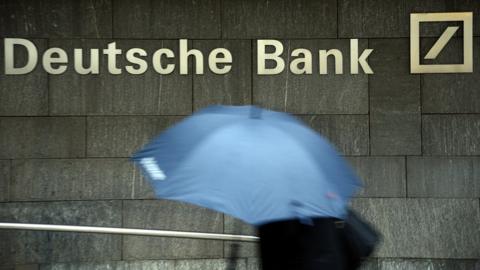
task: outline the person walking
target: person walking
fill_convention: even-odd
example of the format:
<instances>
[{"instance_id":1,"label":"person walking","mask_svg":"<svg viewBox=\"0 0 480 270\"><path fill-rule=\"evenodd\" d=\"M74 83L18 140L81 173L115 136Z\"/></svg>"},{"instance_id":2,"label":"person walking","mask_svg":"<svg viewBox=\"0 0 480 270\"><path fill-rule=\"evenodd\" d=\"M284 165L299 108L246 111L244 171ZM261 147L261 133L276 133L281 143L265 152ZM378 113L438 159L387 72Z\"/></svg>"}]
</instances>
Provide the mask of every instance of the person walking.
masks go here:
<instances>
[{"instance_id":1,"label":"person walking","mask_svg":"<svg viewBox=\"0 0 480 270\"><path fill-rule=\"evenodd\" d=\"M338 226L343 221L337 218L320 217L303 220L299 219L291 219L267 223L258 227L260 242L260 248L262 267L263 270L340 270L353 269L348 267L347 257Z\"/></svg>"},{"instance_id":2,"label":"person walking","mask_svg":"<svg viewBox=\"0 0 480 270\"><path fill-rule=\"evenodd\" d=\"M222 212L242 220L259 228L264 269L286 269L290 270L315 269L345 270L345 256L342 250L342 242L335 224L346 216L349 200L363 184L348 163L328 140L299 119L289 114L251 106L233 106L213 105L199 111L163 132L134 154L132 159L142 169L158 198L183 201Z\"/></svg>"}]
</instances>

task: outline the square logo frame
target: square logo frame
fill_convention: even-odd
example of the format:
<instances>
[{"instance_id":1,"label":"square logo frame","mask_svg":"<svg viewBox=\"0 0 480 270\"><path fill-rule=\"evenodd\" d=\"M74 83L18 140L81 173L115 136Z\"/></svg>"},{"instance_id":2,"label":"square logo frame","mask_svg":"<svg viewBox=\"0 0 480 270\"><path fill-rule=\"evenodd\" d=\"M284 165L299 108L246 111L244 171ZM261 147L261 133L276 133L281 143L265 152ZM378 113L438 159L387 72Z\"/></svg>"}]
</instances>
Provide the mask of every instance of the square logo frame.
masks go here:
<instances>
[{"instance_id":1,"label":"square logo frame","mask_svg":"<svg viewBox=\"0 0 480 270\"><path fill-rule=\"evenodd\" d=\"M473 12L452 12L450 13L412 13L410 16L410 73L469 73L473 72ZM450 21L459 21L463 22L463 64L420 64L420 22L448 22ZM439 39L444 38L443 34ZM449 42L446 40L442 42Z\"/></svg>"}]
</instances>

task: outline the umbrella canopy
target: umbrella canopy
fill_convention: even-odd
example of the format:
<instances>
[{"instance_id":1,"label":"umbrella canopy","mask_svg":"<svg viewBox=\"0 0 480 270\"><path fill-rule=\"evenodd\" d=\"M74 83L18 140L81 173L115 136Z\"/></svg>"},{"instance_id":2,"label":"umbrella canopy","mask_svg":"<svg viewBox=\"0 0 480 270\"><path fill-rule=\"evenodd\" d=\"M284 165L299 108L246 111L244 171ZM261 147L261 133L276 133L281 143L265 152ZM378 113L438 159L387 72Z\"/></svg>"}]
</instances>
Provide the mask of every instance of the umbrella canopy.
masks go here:
<instances>
[{"instance_id":1,"label":"umbrella canopy","mask_svg":"<svg viewBox=\"0 0 480 270\"><path fill-rule=\"evenodd\" d=\"M326 139L289 114L262 109L254 106L225 106L215 105L201 110L165 131L135 154L132 158L143 170L154 190L156 196L160 198L184 201L226 213L254 225L260 225L268 222L292 218L327 217L343 218L346 213L346 205L360 184L353 171Z\"/></svg>"}]
</instances>

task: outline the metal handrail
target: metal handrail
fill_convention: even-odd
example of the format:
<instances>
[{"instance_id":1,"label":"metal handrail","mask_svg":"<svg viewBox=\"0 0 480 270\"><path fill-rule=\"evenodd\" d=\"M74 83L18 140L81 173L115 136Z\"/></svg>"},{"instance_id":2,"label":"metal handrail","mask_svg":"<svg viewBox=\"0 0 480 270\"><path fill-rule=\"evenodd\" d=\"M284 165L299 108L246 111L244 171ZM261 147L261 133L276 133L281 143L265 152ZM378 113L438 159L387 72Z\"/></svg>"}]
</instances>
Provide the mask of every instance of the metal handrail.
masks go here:
<instances>
[{"instance_id":1,"label":"metal handrail","mask_svg":"<svg viewBox=\"0 0 480 270\"><path fill-rule=\"evenodd\" d=\"M148 236L171 237L195 239L222 240L232 241L255 242L259 241L259 238L255 236L226 234L206 233L179 231L160 230L127 228L109 227L81 226L71 225L34 224L25 223L0 223L0 229L30 230L53 231L73 232L96 233L112 234L135 235Z\"/></svg>"}]
</instances>

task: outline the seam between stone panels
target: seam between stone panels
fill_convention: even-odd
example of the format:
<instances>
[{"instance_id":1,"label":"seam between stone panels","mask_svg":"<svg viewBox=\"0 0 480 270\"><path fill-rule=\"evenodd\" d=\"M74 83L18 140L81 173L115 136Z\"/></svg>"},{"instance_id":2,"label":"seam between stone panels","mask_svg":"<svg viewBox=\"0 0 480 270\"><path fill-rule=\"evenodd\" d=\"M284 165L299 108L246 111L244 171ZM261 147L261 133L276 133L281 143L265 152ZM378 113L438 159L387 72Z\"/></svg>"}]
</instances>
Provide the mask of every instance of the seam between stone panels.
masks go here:
<instances>
[{"instance_id":1,"label":"seam between stone panels","mask_svg":"<svg viewBox=\"0 0 480 270\"><path fill-rule=\"evenodd\" d=\"M9 178L7 184L7 192L6 197L7 195L6 202L8 202L12 201L13 196L12 195L12 188L14 179L13 166L13 159L10 159L9 162Z\"/></svg>"},{"instance_id":2,"label":"seam between stone panels","mask_svg":"<svg viewBox=\"0 0 480 270\"><path fill-rule=\"evenodd\" d=\"M403 199L407 199L412 200L416 199L431 200L476 200L479 198L477 197L458 196L454 197L455 196L446 196L430 195L420 196L422 195L418 195L416 196L411 196L407 198L401 198Z\"/></svg>"},{"instance_id":3,"label":"seam between stone panels","mask_svg":"<svg viewBox=\"0 0 480 270\"><path fill-rule=\"evenodd\" d=\"M338 40L339 36L339 1L341 0L336 0L336 37Z\"/></svg>"},{"instance_id":4,"label":"seam between stone panels","mask_svg":"<svg viewBox=\"0 0 480 270\"><path fill-rule=\"evenodd\" d=\"M45 115L2 115L1 117L0 115L0 119L3 118L51 118L49 119L56 118L80 118L87 117L84 115L51 115L47 116ZM99 117L102 117L100 114Z\"/></svg>"},{"instance_id":5,"label":"seam between stone panels","mask_svg":"<svg viewBox=\"0 0 480 270\"><path fill-rule=\"evenodd\" d=\"M121 228L124 228L124 201L122 198L121 203ZM123 260L124 258L123 250L124 248L124 235L121 235L121 239L120 256L120 260Z\"/></svg>"},{"instance_id":6,"label":"seam between stone panels","mask_svg":"<svg viewBox=\"0 0 480 270\"><path fill-rule=\"evenodd\" d=\"M235 37L230 38L226 37L221 40L241 40L264 39L271 39L284 40L288 39L295 40L320 40L324 39L339 40L346 39L344 40L357 39L398 39L402 38L409 39L409 36L383 37L360 36L352 37L314 37L289 37L271 36L266 37L249 37L245 38ZM129 38L121 37L103 37L99 38L95 37L86 37L79 36L75 37L53 37L56 40L70 40L74 39L91 40L101 40L105 39L107 40L111 39L120 40L165 40L165 41L172 40L177 41L183 38L190 40L211 40L215 38L208 37L210 38L188 37L189 36L176 38L168 37L160 37L162 36L155 37L143 38L127 37ZM46 39L52 37L45 36L23 36L21 35L17 38L34 39ZM4 38L9 36L1 36L0 34L0 38ZM427 38L436 38L433 36L431 37L424 37ZM476 35L475 38L480 37L480 35Z\"/></svg>"},{"instance_id":7,"label":"seam between stone panels","mask_svg":"<svg viewBox=\"0 0 480 270\"><path fill-rule=\"evenodd\" d=\"M71 117L69 118L80 117L97 118L104 117L102 118L127 117L183 117L191 115L189 114L161 114L163 115L157 114L117 114L113 115L109 114L103 115L84 115L78 114L80 115L49 115L49 117L55 118L62 118L60 117L66 118ZM301 116L368 116L370 113L296 113L294 112L290 114ZM21 117L35 118L48 117L44 115L2 115L0 118L21 118ZM480 116L480 113L463 113L459 115L476 115ZM447 115L451 115L446 113L438 113L438 115L442 114Z\"/></svg>"},{"instance_id":8,"label":"seam between stone panels","mask_svg":"<svg viewBox=\"0 0 480 270\"><path fill-rule=\"evenodd\" d=\"M226 244L225 246L226 241L222 241L222 258L226 258L226 251L225 253ZM225 234L225 214L221 214L222 218L222 233Z\"/></svg>"},{"instance_id":9,"label":"seam between stone panels","mask_svg":"<svg viewBox=\"0 0 480 270\"><path fill-rule=\"evenodd\" d=\"M195 110L195 98L194 100L195 94L194 89L195 89L194 85L195 79L194 81L195 74L197 71L195 66L195 70L194 72L193 64L193 60L190 61L189 62L187 58L188 63L190 69L191 67L190 77L191 75L191 113L192 115ZM191 45L193 48L195 43L194 40L191 40Z\"/></svg>"},{"instance_id":10,"label":"seam between stone panels","mask_svg":"<svg viewBox=\"0 0 480 270\"><path fill-rule=\"evenodd\" d=\"M49 116L51 115L50 108L50 78L51 74L48 73L46 74L47 78L47 116ZM49 48L50 44L50 39L47 39L46 42L47 48Z\"/></svg>"},{"instance_id":11,"label":"seam between stone panels","mask_svg":"<svg viewBox=\"0 0 480 270\"><path fill-rule=\"evenodd\" d=\"M85 116L84 123L85 124L84 129L85 127L84 136L85 136L84 140L85 144L84 149L84 157L86 158L89 156L87 154L88 150L87 152L88 146L88 116Z\"/></svg>"},{"instance_id":12,"label":"seam between stone panels","mask_svg":"<svg viewBox=\"0 0 480 270\"><path fill-rule=\"evenodd\" d=\"M220 18L220 39L223 39L223 16L224 18L223 13L223 0L220 0L220 8L219 12Z\"/></svg>"},{"instance_id":13,"label":"seam between stone panels","mask_svg":"<svg viewBox=\"0 0 480 270\"><path fill-rule=\"evenodd\" d=\"M408 163L407 165L408 159L406 155L404 158L404 162L405 178L405 198L408 198L409 197L408 188L408 180L409 182L408 175Z\"/></svg>"},{"instance_id":14,"label":"seam between stone panels","mask_svg":"<svg viewBox=\"0 0 480 270\"><path fill-rule=\"evenodd\" d=\"M20 157L19 158L9 157L3 158L3 160L10 160L8 159L17 160L75 160L98 159L128 159L132 158L129 156L99 156L77 157L60 157ZM421 157L430 158L434 157L441 158L445 158L452 157L457 158L461 157L466 158L480 158L480 155L467 155L464 154L460 155L427 155L423 156L417 155L408 155L414 157ZM346 155L341 154L340 156L345 157L367 158L370 157L394 157L398 158L401 157L405 157L405 155L387 155L383 154L379 155L354 155L350 154Z\"/></svg>"},{"instance_id":15,"label":"seam between stone panels","mask_svg":"<svg viewBox=\"0 0 480 270\"><path fill-rule=\"evenodd\" d=\"M371 155L371 119L370 100L370 75L366 74L367 78L367 103L368 109L367 107L368 117L368 155ZM370 41L371 40L367 39L367 48L371 47L370 46Z\"/></svg>"},{"instance_id":16,"label":"seam between stone panels","mask_svg":"<svg viewBox=\"0 0 480 270\"><path fill-rule=\"evenodd\" d=\"M320 117L325 116L367 116L370 114L368 113L296 113L292 112L294 113L289 113L296 116L316 116Z\"/></svg>"},{"instance_id":17,"label":"seam between stone panels","mask_svg":"<svg viewBox=\"0 0 480 270\"><path fill-rule=\"evenodd\" d=\"M95 117L99 118L100 117L149 117L182 117L191 115L189 114L167 114L163 115L159 114L136 114L124 115L120 114L114 115L109 114L107 115L54 115L51 117L79 117L86 116L90 118ZM25 117L23 116L5 116L8 117ZM43 116L30 116L33 117L45 117Z\"/></svg>"},{"instance_id":18,"label":"seam between stone panels","mask_svg":"<svg viewBox=\"0 0 480 270\"><path fill-rule=\"evenodd\" d=\"M24 160L58 160L62 159L69 160L76 159L80 160L89 159L128 159L131 157L129 156L113 156L115 157L107 156L98 156L78 157L72 157L60 156L56 156L54 157L17 157L19 158L14 157L4 158L5 159Z\"/></svg>"},{"instance_id":19,"label":"seam between stone panels","mask_svg":"<svg viewBox=\"0 0 480 270\"><path fill-rule=\"evenodd\" d=\"M135 37L102 37L98 38L94 37L52 37L52 39L63 41L76 40L74 41L81 40L97 40L118 41L116 40L122 41L126 40L145 41L179 41L179 39L195 40L202 41L220 40L220 39L212 37L206 38L196 37L180 36L177 38L168 37L164 37L158 36L160 37L149 37L145 38ZM18 38L22 38L31 40L36 39L47 39L51 37L22 36L18 36ZM233 38L221 38L221 40L249 40L253 39L251 38L231 37ZM336 39L334 38L297 38L300 39L306 40L315 39ZM280 37L272 37L272 39L283 39ZM261 39L267 39L262 37L258 37Z\"/></svg>"},{"instance_id":20,"label":"seam between stone panels","mask_svg":"<svg viewBox=\"0 0 480 270\"><path fill-rule=\"evenodd\" d=\"M250 78L251 95L250 104L252 105L256 104L254 102L254 82L253 84L254 76L254 40L252 39L250 39L250 47L251 55L250 53L251 67L251 80Z\"/></svg>"},{"instance_id":21,"label":"seam between stone panels","mask_svg":"<svg viewBox=\"0 0 480 270\"><path fill-rule=\"evenodd\" d=\"M420 100L419 104L420 102L420 154L423 155L423 116L422 118L423 110L423 77L421 73L419 76L419 82Z\"/></svg>"},{"instance_id":22,"label":"seam between stone panels","mask_svg":"<svg viewBox=\"0 0 480 270\"><path fill-rule=\"evenodd\" d=\"M115 35L114 34L114 15L115 17L114 10L114 1L116 0L111 0L111 34L112 40Z\"/></svg>"},{"instance_id":23,"label":"seam between stone panels","mask_svg":"<svg viewBox=\"0 0 480 270\"><path fill-rule=\"evenodd\" d=\"M403 155L388 155L384 154L376 155L354 155L350 154L346 155L340 154L340 156L348 158L352 157L353 158L401 158L405 156Z\"/></svg>"},{"instance_id":24,"label":"seam between stone panels","mask_svg":"<svg viewBox=\"0 0 480 270\"><path fill-rule=\"evenodd\" d=\"M479 207L477 210L477 214L480 219L480 198L477 198L477 202Z\"/></svg>"},{"instance_id":25,"label":"seam between stone panels","mask_svg":"<svg viewBox=\"0 0 480 270\"><path fill-rule=\"evenodd\" d=\"M6 201L2 202L0 202L0 206L1 204L16 203L44 203L65 202L102 202L119 201L123 201L127 200L134 201L158 201L158 199L142 198L133 199L115 198L95 198L93 199L68 199L48 200L44 199L34 200L19 200L7 202Z\"/></svg>"},{"instance_id":26,"label":"seam between stone panels","mask_svg":"<svg viewBox=\"0 0 480 270\"><path fill-rule=\"evenodd\" d=\"M362 195L358 196L359 195L356 195L352 198L357 199L400 199L404 200L407 198L400 196L380 196L370 195L366 196ZM418 198L421 199L421 197ZM415 198L414 196L413 198Z\"/></svg>"},{"instance_id":27,"label":"seam between stone panels","mask_svg":"<svg viewBox=\"0 0 480 270\"><path fill-rule=\"evenodd\" d=\"M376 257L371 259L372 260L378 260L379 263L386 260L393 260L397 261L401 260L412 261L418 260L423 261L457 261L459 262L470 261L474 262L478 259L474 258L445 258L425 257Z\"/></svg>"},{"instance_id":28,"label":"seam between stone panels","mask_svg":"<svg viewBox=\"0 0 480 270\"><path fill-rule=\"evenodd\" d=\"M448 157L455 158L463 157L466 158L471 158L475 157L476 158L480 157L480 153L479 155L475 155L459 154L451 154L447 155L443 154L431 154L427 155L419 156L421 157L430 158L434 157L439 158L450 158Z\"/></svg>"},{"instance_id":29,"label":"seam between stone panels","mask_svg":"<svg viewBox=\"0 0 480 270\"><path fill-rule=\"evenodd\" d=\"M459 113L451 112L453 113L447 112L431 113L422 113L422 115L442 115L446 116L451 115L465 115L480 116L480 111L478 112L473 112L463 113Z\"/></svg>"},{"instance_id":30,"label":"seam between stone panels","mask_svg":"<svg viewBox=\"0 0 480 270\"><path fill-rule=\"evenodd\" d=\"M0 159L0 160L7 161L12 160L12 163L14 160L21 161L26 161L45 160L63 160L67 161L84 160L88 160L88 159L92 160L96 160L100 159L101 160L129 160L129 157L93 157L95 158L87 157L43 157L39 157L37 158L28 158L4 159Z\"/></svg>"}]
</instances>

